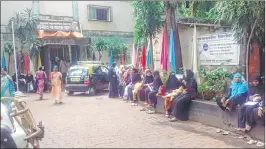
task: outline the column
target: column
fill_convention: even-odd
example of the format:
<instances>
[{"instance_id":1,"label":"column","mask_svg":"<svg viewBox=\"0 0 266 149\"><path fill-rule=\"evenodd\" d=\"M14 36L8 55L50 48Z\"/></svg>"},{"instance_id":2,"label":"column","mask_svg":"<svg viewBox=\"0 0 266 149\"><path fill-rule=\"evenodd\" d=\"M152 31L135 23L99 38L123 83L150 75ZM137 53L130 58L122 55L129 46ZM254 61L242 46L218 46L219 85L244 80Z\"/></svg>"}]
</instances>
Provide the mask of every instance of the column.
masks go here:
<instances>
[{"instance_id":1,"label":"column","mask_svg":"<svg viewBox=\"0 0 266 149\"><path fill-rule=\"evenodd\" d=\"M69 53L69 58L71 64L72 62L72 58L71 49L71 45L69 43L68 47Z\"/></svg>"}]
</instances>

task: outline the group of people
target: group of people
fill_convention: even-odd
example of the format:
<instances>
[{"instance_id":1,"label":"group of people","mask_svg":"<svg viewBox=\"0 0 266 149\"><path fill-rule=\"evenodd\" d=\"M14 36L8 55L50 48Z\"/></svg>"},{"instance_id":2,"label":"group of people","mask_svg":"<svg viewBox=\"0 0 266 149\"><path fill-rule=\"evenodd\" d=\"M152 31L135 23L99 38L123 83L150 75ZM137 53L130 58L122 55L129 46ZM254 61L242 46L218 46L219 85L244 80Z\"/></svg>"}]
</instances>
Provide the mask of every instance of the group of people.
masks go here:
<instances>
[{"instance_id":1,"label":"group of people","mask_svg":"<svg viewBox=\"0 0 266 149\"><path fill-rule=\"evenodd\" d=\"M61 72L59 72L57 66L54 66L53 72L51 72L50 76L51 84L52 90L51 88L51 93L52 95L55 99L55 104L62 104L62 86L63 76ZM15 83L13 79L8 75L6 68L1 68L1 97L14 97L15 95ZM35 76L36 92L37 93L39 94L39 99L41 100L43 99L43 95L45 88L45 82L49 81L48 80L46 73L43 69L43 67L40 67Z\"/></svg>"},{"instance_id":2,"label":"group of people","mask_svg":"<svg viewBox=\"0 0 266 149\"><path fill-rule=\"evenodd\" d=\"M250 130L253 125L257 122L261 122L264 123L265 103L265 90L264 85L260 76L256 75L254 75L250 84L246 84L241 78L243 77L240 73L236 73L235 72L234 77L228 92L228 95L219 98L218 97L216 101L219 107L224 111L231 111L235 109L238 105L240 105L240 109L238 122L238 126L237 130L246 132Z\"/></svg>"},{"instance_id":3,"label":"group of people","mask_svg":"<svg viewBox=\"0 0 266 149\"><path fill-rule=\"evenodd\" d=\"M184 79L177 79L176 75L175 73L171 73L167 81L166 86L164 86L162 81L161 76L159 71L152 71L147 69L143 75L137 68L126 69L123 65L118 68L115 62L111 67L109 71L110 84L109 89L109 98L117 98L119 97L126 102L130 102L133 106L137 106L138 101L142 101L148 106L140 110L143 111L148 110L148 113L151 114L155 113L155 109L157 104L157 97L162 96L165 100L165 105L166 115L170 120L172 122L179 120L188 120L188 114L189 106L192 100L196 99L197 89L197 83L194 77L194 73L189 69L185 71ZM171 93L166 94L167 90Z\"/></svg>"},{"instance_id":4,"label":"group of people","mask_svg":"<svg viewBox=\"0 0 266 149\"><path fill-rule=\"evenodd\" d=\"M115 62L109 69L109 77L110 81L109 92L109 98L120 98L126 102L131 102L133 107L137 105L138 101L142 101L148 106L140 110L144 111L148 110L149 114L155 113L155 110L157 102L157 97L160 96L164 99L165 116L172 122L180 120L184 121L189 119L188 118L189 107L192 100L196 99L197 93L198 92L197 83L194 77L194 73L190 70L186 70L183 79L177 79L176 75L173 71L169 76L165 86L163 85L159 71L152 71L147 69L143 75L137 68L126 69L122 64L118 69ZM249 131L254 124L259 121L264 121L264 116L265 106L264 102L265 98L265 90L260 76L254 76L250 85L241 79L244 77L239 73L235 73L231 84L227 96L217 97L216 100L218 106L224 111L232 111L238 106L240 106L239 120L239 125L236 129L240 131Z\"/></svg>"}]
</instances>

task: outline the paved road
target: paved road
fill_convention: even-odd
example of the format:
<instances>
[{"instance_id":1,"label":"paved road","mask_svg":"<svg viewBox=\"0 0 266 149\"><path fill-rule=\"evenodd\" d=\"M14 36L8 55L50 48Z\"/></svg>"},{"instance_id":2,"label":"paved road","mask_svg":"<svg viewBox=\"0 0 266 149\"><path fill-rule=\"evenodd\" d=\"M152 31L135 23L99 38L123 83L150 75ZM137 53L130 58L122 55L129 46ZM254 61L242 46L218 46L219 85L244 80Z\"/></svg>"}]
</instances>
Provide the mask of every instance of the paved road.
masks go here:
<instances>
[{"instance_id":1,"label":"paved road","mask_svg":"<svg viewBox=\"0 0 266 149\"><path fill-rule=\"evenodd\" d=\"M46 130L45 137L41 143L42 147L78 148L101 147L130 147L169 148L185 147L187 148L198 147L226 148L237 147L253 147L247 145L244 140L238 138L238 136L233 134L224 136L215 132L216 128L209 127L195 122L180 122L170 123L161 115L150 115L145 112L139 111L140 107L131 107L130 104L124 103L117 99L108 99L106 95L102 95L95 97L89 97L82 95L77 95L69 97L65 95L64 100L64 104L60 105L53 105L53 100L51 99L49 94L45 94L45 100L39 101L36 94L31 94L24 100L26 100L34 115L37 121L42 120Z\"/></svg>"}]
</instances>

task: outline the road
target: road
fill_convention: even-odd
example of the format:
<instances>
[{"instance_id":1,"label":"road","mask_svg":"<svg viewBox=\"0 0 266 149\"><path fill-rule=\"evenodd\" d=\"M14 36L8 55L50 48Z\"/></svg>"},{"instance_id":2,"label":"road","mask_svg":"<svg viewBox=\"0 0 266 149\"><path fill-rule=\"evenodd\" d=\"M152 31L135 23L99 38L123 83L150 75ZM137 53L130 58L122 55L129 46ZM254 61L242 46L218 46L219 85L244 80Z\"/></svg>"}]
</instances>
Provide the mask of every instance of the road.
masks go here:
<instances>
[{"instance_id":1,"label":"road","mask_svg":"<svg viewBox=\"0 0 266 149\"><path fill-rule=\"evenodd\" d=\"M54 147L57 148L88 148L92 147L99 148L105 147L112 148L118 147L123 148L130 147L139 148L173 148L184 147L188 148L199 147L222 148L245 147L255 147L247 145L245 140L238 139L239 136L232 134L224 136L222 134L216 133L216 128L203 125L199 123L189 121L183 122L177 122L171 123L162 115L157 114L151 115L147 114L146 112L140 111L140 107L132 107L130 104L122 102L118 99L108 99L106 95L102 94L94 97L90 97L83 95L78 95L70 96L64 95L64 104L60 105L54 105L50 94L45 94L42 101L38 100L38 95L34 94L29 94L28 97L24 98L33 113L34 116L37 121L42 120L45 127L45 137L41 142L41 147L46 148Z\"/></svg>"}]
</instances>

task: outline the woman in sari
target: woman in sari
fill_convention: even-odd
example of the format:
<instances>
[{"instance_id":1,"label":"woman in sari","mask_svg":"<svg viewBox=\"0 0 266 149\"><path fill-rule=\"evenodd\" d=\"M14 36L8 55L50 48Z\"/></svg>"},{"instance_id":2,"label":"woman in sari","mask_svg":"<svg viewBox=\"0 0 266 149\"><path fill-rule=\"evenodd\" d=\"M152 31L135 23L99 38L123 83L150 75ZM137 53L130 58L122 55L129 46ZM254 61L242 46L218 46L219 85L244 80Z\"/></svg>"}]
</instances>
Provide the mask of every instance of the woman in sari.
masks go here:
<instances>
[{"instance_id":1,"label":"woman in sari","mask_svg":"<svg viewBox=\"0 0 266 149\"><path fill-rule=\"evenodd\" d=\"M239 73L235 73L234 76L233 80L230 87L230 90L227 97L225 97L217 98L216 101L219 107L224 111L226 110L230 111L236 107L237 104L242 105L246 100L248 88L246 84L242 81L241 82L242 75Z\"/></svg>"},{"instance_id":2,"label":"woman in sari","mask_svg":"<svg viewBox=\"0 0 266 149\"><path fill-rule=\"evenodd\" d=\"M189 108L191 101L195 99L197 92L197 83L194 77L194 73L189 69L188 68L185 72L185 78L182 82L182 87L183 89L182 94L178 95L174 101L173 102L173 106L171 115L174 117L171 120L170 118L170 122L173 122L179 120L185 121L188 120L188 114Z\"/></svg>"},{"instance_id":3,"label":"woman in sari","mask_svg":"<svg viewBox=\"0 0 266 149\"><path fill-rule=\"evenodd\" d=\"M1 71L1 97L14 97L15 95L15 89L14 84L11 77L7 74L7 72L5 68L2 68ZM7 106L10 111L11 109L11 105L12 101L10 100L1 100L1 104L2 103Z\"/></svg>"},{"instance_id":4,"label":"woman in sari","mask_svg":"<svg viewBox=\"0 0 266 149\"><path fill-rule=\"evenodd\" d=\"M47 77L46 73L43 71L42 67L40 67L38 71L37 70L35 78L36 79L37 89L37 93L41 96L39 97L41 101L43 98L43 93L45 85L45 80Z\"/></svg>"},{"instance_id":5,"label":"woman in sari","mask_svg":"<svg viewBox=\"0 0 266 149\"><path fill-rule=\"evenodd\" d=\"M52 91L51 93L54 98L55 96L55 104L60 103L58 104L62 104L62 91L61 93L62 85L62 75L59 71L58 73L58 69L56 65L54 68L54 70L51 74L52 87Z\"/></svg>"}]
</instances>

